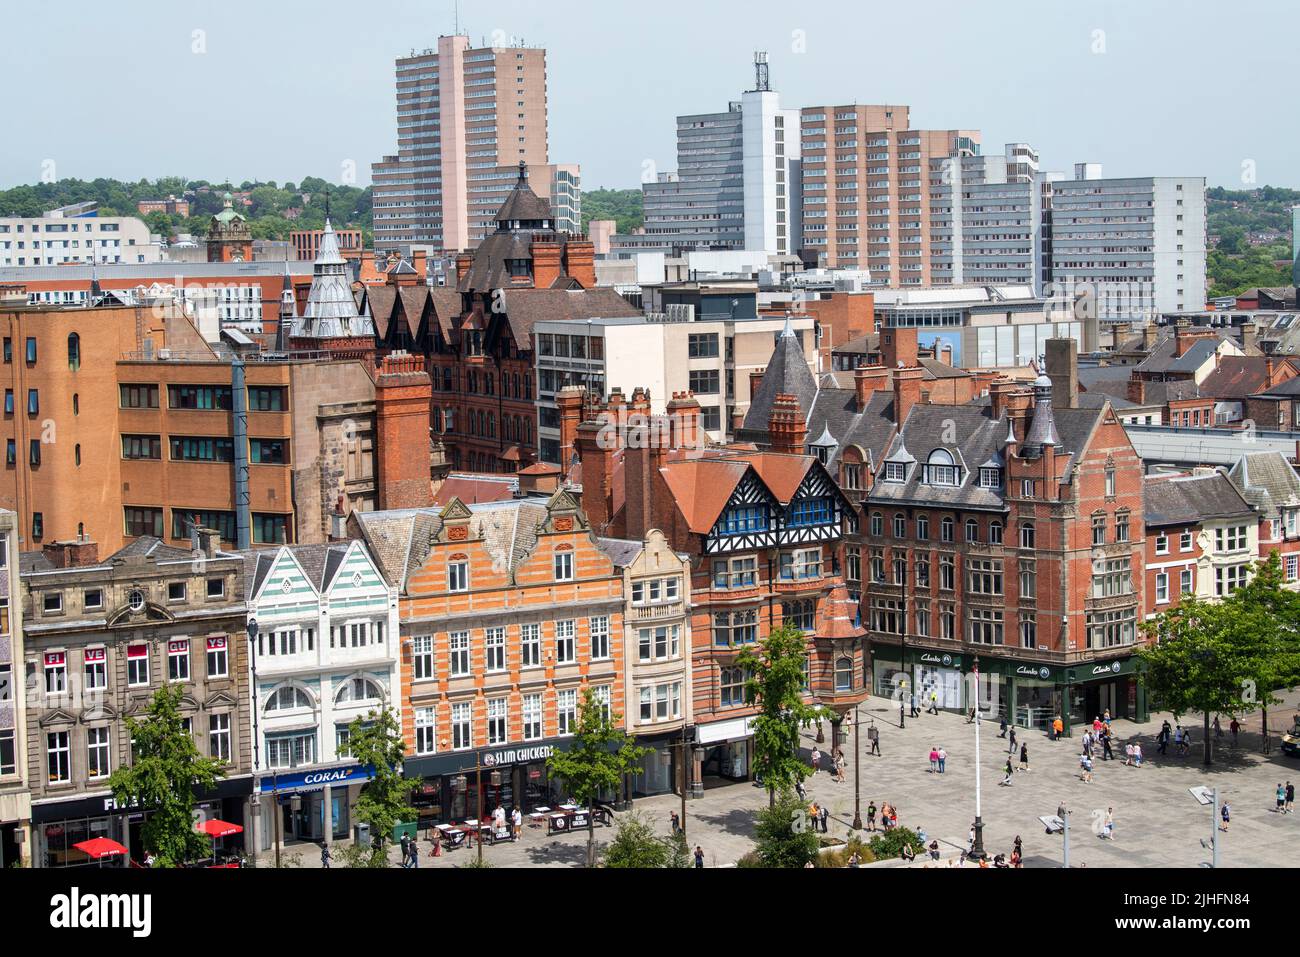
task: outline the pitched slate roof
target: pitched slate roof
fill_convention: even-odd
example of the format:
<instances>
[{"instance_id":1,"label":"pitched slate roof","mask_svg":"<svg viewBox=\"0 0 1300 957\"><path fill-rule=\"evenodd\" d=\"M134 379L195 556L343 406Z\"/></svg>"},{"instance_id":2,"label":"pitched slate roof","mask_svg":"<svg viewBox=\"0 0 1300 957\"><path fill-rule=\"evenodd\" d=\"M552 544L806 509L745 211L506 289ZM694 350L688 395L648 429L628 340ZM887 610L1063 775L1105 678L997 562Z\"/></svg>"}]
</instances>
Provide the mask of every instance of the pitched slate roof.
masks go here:
<instances>
[{"instance_id":1,"label":"pitched slate roof","mask_svg":"<svg viewBox=\"0 0 1300 957\"><path fill-rule=\"evenodd\" d=\"M1220 359L1218 367L1203 380L1200 386L1201 394L1218 399L1241 399L1267 389L1269 382L1269 369L1276 361L1262 356L1224 356Z\"/></svg>"},{"instance_id":2,"label":"pitched slate roof","mask_svg":"<svg viewBox=\"0 0 1300 957\"><path fill-rule=\"evenodd\" d=\"M809 434L820 435L823 429L828 429L837 442L837 447L827 459L828 467L835 472L844 447L855 445L865 450L868 463L879 462L884 456L887 444L894 434L893 409L893 393L889 389L873 392L862 412L858 411L855 389L823 389L818 394L808 421Z\"/></svg>"},{"instance_id":3,"label":"pitched slate roof","mask_svg":"<svg viewBox=\"0 0 1300 957\"><path fill-rule=\"evenodd\" d=\"M1272 387L1258 395L1273 397L1287 397L1300 395L1300 376L1296 376Z\"/></svg>"},{"instance_id":4,"label":"pitched slate roof","mask_svg":"<svg viewBox=\"0 0 1300 957\"><path fill-rule=\"evenodd\" d=\"M553 220L553 213L550 204L536 195L527 182L526 167L521 165L521 174L496 216L496 222Z\"/></svg>"},{"instance_id":5,"label":"pitched slate roof","mask_svg":"<svg viewBox=\"0 0 1300 957\"><path fill-rule=\"evenodd\" d=\"M535 323L545 321L580 320L604 318L635 317L643 315L642 311L632 305L612 288L601 287L588 290L546 289L503 289L501 296L512 335L521 348L531 348L531 334Z\"/></svg>"},{"instance_id":6,"label":"pitched slate roof","mask_svg":"<svg viewBox=\"0 0 1300 957\"><path fill-rule=\"evenodd\" d=\"M1266 518L1278 518L1283 508L1300 507L1300 477L1281 452L1271 450L1244 454L1228 473L1228 477L1244 498Z\"/></svg>"},{"instance_id":7,"label":"pitched slate roof","mask_svg":"<svg viewBox=\"0 0 1300 957\"><path fill-rule=\"evenodd\" d=\"M916 464L909 467L904 482L876 481L868 497L869 502L902 503L1004 510L1005 506L1000 490L980 488L978 468L985 462L1000 454L1008 432L1007 418L992 419L986 408L973 405L953 406L918 405L912 408L901 432L890 444L886 460L905 451L915 458ZM954 487L924 484L924 464L937 449L945 449L961 469L961 485Z\"/></svg>"},{"instance_id":8,"label":"pitched slate roof","mask_svg":"<svg viewBox=\"0 0 1300 957\"><path fill-rule=\"evenodd\" d=\"M743 431L765 433L768 429L771 410L777 396L781 394L795 395L806 418L812 409L818 393L818 384L811 371L799 340L788 321L785 329L779 338L761 380L757 393L753 396L743 424Z\"/></svg>"},{"instance_id":9,"label":"pitched slate roof","mask_svg":"<svg viewBox=\"0 0 1300 957\"><path fill-rule=\"evenodd\" d=\"M1183 356L1176 356L1176 335L1169 335L1160 340L1145 359L1134 367L1145 373L1192 373L1209 361L1223 342L1232 342L1231 338L1220 334L1196 340Z\"/></svg>"},{"instance_id":10,"label":"pitched slate roof","mask_svg":"<svg viewBox=\"0 0 1300 957\"><path fill-rule=\"evenodd\" d=\"M617 568L625 568L631 564L642 551L643 543L639 541L611 538L597 537L597 546L611 559Z\"/></svg>"},{"instance_id":11,"label":"pitched slate roof","mask_svg":"<svg viewBox=\"0 0 1300 957\"><path fill-rule=\"evenodd\" d=\"M1253 510L1232 482L1221 472L1216 471L1212 474L1168 477L1149 477L1144 480L1144 522L1151 527L1197 524L1207 518L1241 518L1253 516Z\"/></svg>"}]
</instances>

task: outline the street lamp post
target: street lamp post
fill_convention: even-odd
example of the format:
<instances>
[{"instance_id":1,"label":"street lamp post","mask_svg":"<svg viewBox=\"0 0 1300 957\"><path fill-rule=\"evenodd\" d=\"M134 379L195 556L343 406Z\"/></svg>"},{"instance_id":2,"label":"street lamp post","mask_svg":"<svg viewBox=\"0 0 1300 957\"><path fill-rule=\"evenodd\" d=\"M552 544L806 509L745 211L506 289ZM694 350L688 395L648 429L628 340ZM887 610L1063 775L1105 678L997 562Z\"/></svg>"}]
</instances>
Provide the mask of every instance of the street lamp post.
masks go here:
<instances>
[{"instance_id":1,"label":"street lamp post","mask_svg":"<svg viewBox=\"0 0 1300 957\"><path fill-rule=\"evenodd\" d=\"M855 705L854 712L855 794L855 814L852 825L853 830L862 830L863 825L860 812L860 775L861 771L860 752L860 705Z\"/></svg>"},{"instance_id":2,"label":"street lamp post","mask_svg":"<svg viewBox=\"0 0 1300 957\"><path fill-rule=\"evenodd\" d=\"M981 808L980 728L981 720L979 708L979 684L978 655L975 655L973 660L975 728L975 808L974 837L969 856L979 861L987 856L983 846L982 835L983 826Z\"/></svg>"}]
</instances>

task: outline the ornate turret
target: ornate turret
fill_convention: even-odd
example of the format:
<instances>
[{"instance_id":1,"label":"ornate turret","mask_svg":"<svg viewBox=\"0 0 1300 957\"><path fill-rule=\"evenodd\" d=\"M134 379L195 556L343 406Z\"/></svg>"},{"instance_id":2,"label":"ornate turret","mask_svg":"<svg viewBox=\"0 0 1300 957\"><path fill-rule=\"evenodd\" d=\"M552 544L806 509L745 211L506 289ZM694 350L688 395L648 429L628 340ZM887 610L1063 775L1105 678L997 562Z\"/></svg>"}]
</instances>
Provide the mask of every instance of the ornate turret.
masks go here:
<instances>
[{"instance_id":1,"label":"ornate turret","mask_svg":"<svg viewBox=\"0 0 1300 957\"><path fill-rule=\"evenodd\" d=\"M223 210L211 218L207 238L208 262L249 262L253 259L252 236L246 218L234 210L232 193L226 192L223 197Z\"/></svg>"},{"instance_id":2,"label":"ornate turret","mask_svg":"<svg viewBox=\"0 0 1300 957\"><path fill-rule=\"evenodd\" d=\"M294 321L291 335L295 339L308 339L315 340L374 336L374 322L368 317L360 315L347 272L347 263L340 253L336 236L328 217L325 223L318 254L314 263L312 284L303 316Z\"/></svg>"},{"instance_id":3,"label":"ornate turret","mask_svg":"<svg viewBox=\"0 0 1300 957\"><path fill-rule=\"evenodd\" d=\"M1043 372L1034 382L1033 389L1035 400L1034 412L1029 430L1024 442L1024 449L1029 450L1040 450L1045 446L1060 447L1061 441L1055 426L1052 404L1053 388L1051 379Z\"/></svg>"}]
</instances>

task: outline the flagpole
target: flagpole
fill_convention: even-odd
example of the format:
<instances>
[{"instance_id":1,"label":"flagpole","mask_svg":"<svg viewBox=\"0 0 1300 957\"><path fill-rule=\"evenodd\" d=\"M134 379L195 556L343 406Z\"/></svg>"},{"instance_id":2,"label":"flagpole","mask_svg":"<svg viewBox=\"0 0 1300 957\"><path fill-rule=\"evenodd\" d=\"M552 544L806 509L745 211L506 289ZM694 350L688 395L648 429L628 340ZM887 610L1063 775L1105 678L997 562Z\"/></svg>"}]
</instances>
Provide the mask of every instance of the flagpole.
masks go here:
<instances>
[{"instance_id":1,"label":"flagpole","mask_svg":"<svg viewBox=\"0 0 1300 957\"><path fill-rule=\"evenodd\" d=\"M975 655L973 665L974 688L975 740L975 808L974 837L969 856L977 860L983 860L987 855L983 847L982 834L983 824L982 819L981 796L980 731L981 717L979 707L979 682L978 655Z\"/></svg>"}]
</instances>

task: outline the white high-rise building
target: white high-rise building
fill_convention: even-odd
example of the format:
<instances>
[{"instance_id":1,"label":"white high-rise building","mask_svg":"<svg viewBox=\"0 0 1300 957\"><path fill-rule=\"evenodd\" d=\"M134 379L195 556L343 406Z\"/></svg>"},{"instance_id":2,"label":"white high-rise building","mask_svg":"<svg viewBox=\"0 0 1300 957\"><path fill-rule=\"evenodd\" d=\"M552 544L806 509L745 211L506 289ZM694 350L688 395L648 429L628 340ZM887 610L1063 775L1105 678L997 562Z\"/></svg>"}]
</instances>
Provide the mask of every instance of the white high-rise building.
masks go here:
<instances>
[{"instance_id":1,"label":"white high-rise building","mask_svg":"<svg viewBox=\"0 0 1300 957\"><path fill-rule=\"evenodd\" d=\"M678 116L677 131L678 168L643 186L645 220L643 233L612 236L613 254L657 251L675 255L692 249L743 249L793 256L801 233L799 111L781 109L779 94L771 90L765 53L757 53L755 86L724 112Z\"/></svg>"}]
</instances>

